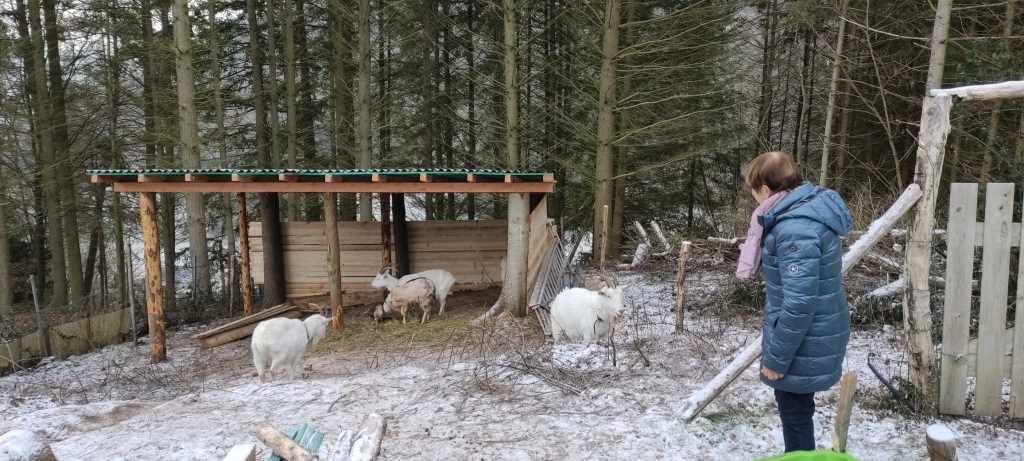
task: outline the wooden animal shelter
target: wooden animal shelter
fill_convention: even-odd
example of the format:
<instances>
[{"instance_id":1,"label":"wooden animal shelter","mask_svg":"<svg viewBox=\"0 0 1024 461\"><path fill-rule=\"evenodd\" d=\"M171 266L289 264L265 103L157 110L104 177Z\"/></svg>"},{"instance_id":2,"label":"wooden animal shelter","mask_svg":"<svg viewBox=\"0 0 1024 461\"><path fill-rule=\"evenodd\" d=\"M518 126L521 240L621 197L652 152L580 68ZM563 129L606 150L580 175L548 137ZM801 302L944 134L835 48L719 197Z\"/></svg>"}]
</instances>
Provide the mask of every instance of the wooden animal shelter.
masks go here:
<instances>
[{"instance_id":1,"label":"wooden animal shelter","mask_svg":"<svg viewBox=\"0 0 1024 461\"><path fill-rule=\"evenodd\" d=\"M338 222L336 207L325 206L323 222L285 222L281 224L286 293L289 297L329 293L334 328L342 328L343 298L349 290L367 289L372 278L384 265L392 265L402 273L438 268L449 270L463 285L501 283L504 306L525 316L528 294L554 243L554 230L547 217L545 195L554 191L554 175L547 173L515 170L413 169L306 170L302 169L109 169L88 171L94 184L110 184L115 192L139 192L140 218L145 251L146 299L152 361L163 361L166 357L162 285L159 256L160 247L156 218L156 193L235 193L238 202L243 310L247 316L252 314L252 283L264 283L262 225L248 222L245 203L247 193L323 193L325 203L336 203L337 193L378 193L381 222ZM404 194L485 193L508 195L508 219L501 221L406 221Z\"/></svg>"}]
</instances>

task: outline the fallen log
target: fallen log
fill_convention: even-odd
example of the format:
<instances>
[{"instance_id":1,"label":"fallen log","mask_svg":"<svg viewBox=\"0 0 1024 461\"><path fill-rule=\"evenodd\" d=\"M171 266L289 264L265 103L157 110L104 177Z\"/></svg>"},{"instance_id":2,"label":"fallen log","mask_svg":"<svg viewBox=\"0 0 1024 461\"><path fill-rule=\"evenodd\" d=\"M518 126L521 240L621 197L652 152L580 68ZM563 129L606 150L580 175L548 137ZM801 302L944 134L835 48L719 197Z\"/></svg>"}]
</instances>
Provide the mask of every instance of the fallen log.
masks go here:
<instances>
[{"instance_id":1,"label":"fallen log","mask_svg":"<svg viewBox=\"0 0 1024 461\"><path fill-rule=\"evenodd\" d=\"M672 250L671 244L669 242L662 231L659 224L655 220L651 220L650 224L652 229L662 248L662 251L653 255L659 257L665 256L669 254Z\"/></svg>"},{"instance_id":2,"label":"fallen log","mask_svg":"<svg viewBox=\"0 0 1024 461\"><path fill-rule=\"evenodd\" d=\"M272 449L274 453L288 461L315 461L317 458L288 437L288 436L269 426L265 426L258 429L256 434L257 438L267 446Z\"/></svg>"},{"instance_id":3,"label":"fallen log","mask_svg":"<svg viewBox=\"0 0 1024 461\"><path fill-rule=\"evenodd\" d=\"M651 253L651 246L647 243L640 243L636 249L632 261L627 264L620 264L616 265L616 269L621 270L638 270L646 263Z\"/></svg>"},{"instance_id":4,"label":"fallen log","mask_svg":"<svg viewBox=\"0 0 1024 461\"><path fill-rule=\"evenodd\" d=\"M874 245L890 232L901 217L906 214L921 197L922 193L919 185L911 184L888 210L878 219L872 223L867 232L851 246L843 257L842 272L844 274L857 264ZM688 422L694 418L712 401L719 395L745 370L761 356L762 339L760 335L739 354L715 377L698 391L689 397L683 407L682 418Z\"/></svg>"},{"instance_id":5,"label":"fallen log","mask_svg":"<svg viewBox=\"0 0 1024 461\"><path fill-rule=\"evenodd\" d=\"M349 461L375 461L380 451L380 447L386 427L386 422L382 415L372 413L365 418L358 433L355 434L349 457Z\"/></svg>"}]
</instances>

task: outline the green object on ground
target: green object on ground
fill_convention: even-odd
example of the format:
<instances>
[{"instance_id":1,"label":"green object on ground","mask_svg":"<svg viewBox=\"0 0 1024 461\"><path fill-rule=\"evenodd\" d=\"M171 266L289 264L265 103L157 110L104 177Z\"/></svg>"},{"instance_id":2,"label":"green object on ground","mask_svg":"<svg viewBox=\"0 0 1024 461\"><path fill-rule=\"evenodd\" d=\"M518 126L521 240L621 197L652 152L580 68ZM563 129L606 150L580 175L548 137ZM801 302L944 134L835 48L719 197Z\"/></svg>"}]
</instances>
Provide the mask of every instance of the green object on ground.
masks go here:
<instances>
[{"instance_id":1,"label":"green object on ground","mask_svg":"<svg viewBox=\"0 0 1024 461\"><path fill-rule=\"evenodd\" d=\"M301 427L290 430L287 434L287 436L309 452L315 456L318 452L324 438L324 434L316 431L310 423L304 423ZM273 454L268 461L285 461L279 455Z\"/></svg>"},{"instance_id":2,"label":"green object on ground","mask_svg":"<svg viewBox=\"0 0 1024 461\"><path fill-rule=\"evenodd\" d=\"M834 452L830 450L818 450L816 451L796 451L781 455L768 458L763 458L757 461L857 461L857 459L847 454Z\"/></svg>"}]
</instances>

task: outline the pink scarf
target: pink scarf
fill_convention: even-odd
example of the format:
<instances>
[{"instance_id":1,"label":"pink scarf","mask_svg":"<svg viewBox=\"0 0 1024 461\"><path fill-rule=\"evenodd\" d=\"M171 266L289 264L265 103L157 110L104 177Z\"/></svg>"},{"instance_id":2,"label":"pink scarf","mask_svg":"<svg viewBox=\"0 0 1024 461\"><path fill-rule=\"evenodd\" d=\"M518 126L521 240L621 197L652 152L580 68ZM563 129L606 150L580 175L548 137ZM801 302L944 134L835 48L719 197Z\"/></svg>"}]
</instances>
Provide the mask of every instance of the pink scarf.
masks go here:
<instances>
[{"instance_id":1,"label":"pink scarf","mask_svg":"<svg viewBox=\"0 0 1024 461\"><path fill-rule=\"evenodd\" d=\"M760 216L769 211L787 195L789 191L781 191L772 195L757 207L752 214L750 224L745 242L742 246L737 268L736 273L736 277L740 279L750 279L758 269L759 271L761 255L761 241L763 232L763 228L759 221Z\"/></svg>"}]
</instances>

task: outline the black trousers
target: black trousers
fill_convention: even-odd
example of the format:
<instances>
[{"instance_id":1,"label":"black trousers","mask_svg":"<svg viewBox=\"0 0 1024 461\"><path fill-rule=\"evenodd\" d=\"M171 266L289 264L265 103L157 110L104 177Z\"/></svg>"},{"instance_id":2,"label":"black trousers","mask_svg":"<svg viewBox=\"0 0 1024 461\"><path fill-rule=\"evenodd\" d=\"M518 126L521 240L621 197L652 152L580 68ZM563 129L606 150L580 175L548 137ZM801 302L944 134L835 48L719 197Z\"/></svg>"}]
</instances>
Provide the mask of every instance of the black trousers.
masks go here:
<instances>
[{"instance_id":1,"label":"black trousers","mask_svg":"<svg viewBox=\"0 0 1024 461\"><path fill-rule=\"evenodd\" d=\"M804 450L811 451L815 449L813 415L815 411L814 394L799 394L775 390L775 395L782 424L785 446L785 452Z\"/></svg>"}]
</instances>

